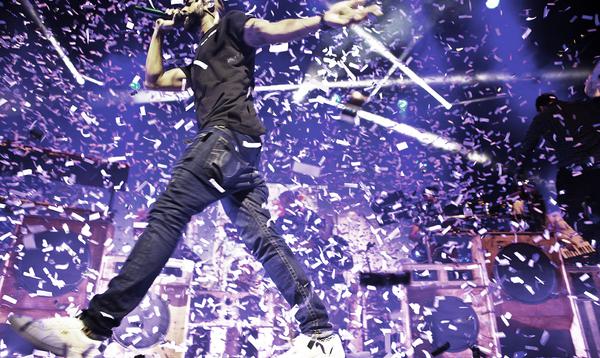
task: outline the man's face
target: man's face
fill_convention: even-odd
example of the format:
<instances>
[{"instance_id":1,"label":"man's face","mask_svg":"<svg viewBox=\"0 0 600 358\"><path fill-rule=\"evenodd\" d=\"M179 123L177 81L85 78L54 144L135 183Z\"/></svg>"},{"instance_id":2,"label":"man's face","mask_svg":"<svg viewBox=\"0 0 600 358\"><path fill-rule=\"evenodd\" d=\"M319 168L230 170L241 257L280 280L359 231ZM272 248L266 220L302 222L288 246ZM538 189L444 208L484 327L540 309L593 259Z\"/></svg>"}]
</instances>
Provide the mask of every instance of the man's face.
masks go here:
<instances>
[{"instance_id":1,"label":"man's face","mask_svg":"<svg viewBox=\"0 0 600 358\"><path fill-rule=\"evenodd\" d=\"M596 97L600 96L600 61L595 67L591 74L587 78L585 84L585 93L590 97Z\"/></svg>"},{"instance_id":2,"label":"man's face","mask_svg":"<svg viewBox=\"0 0 600 358\"><path fill-rule=\"evenodd\" d=\"M187 14L184 20L184 30L191 32L196 32L201 25L202 19L205 13L205 7L208 0L187 0L186 5L183 9Z\"/></svg>"},{"instance_id":3,"label":"man's face","mask_svg":"<svg viewBox=\"0 0 600 358\"><path fill-rule=\"evenodd\" d=\"M585 82L585 87L584 91L589 97L593 97L597 96L598 92L600 92L600 90L598 87L598 83L600 80L594 80L593 75L594 77L594 74L590 74L587 78Z\"/></svg>"}]
</instances>

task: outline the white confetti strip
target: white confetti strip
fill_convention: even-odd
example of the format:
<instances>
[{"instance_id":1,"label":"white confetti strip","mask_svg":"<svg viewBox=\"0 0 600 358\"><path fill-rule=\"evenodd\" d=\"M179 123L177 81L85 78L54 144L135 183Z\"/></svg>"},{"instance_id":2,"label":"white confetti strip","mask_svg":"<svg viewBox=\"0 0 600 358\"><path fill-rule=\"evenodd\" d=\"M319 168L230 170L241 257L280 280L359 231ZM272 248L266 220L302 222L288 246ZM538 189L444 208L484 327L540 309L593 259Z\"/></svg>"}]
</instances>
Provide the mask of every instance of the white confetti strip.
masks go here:
<instances>
[{"instance_id":1,"label":"white confetti strip","mask_svg":"<svg viewBox=\"0 0 600 358\"><path fill-rule=\"evenodd\" d=\"M8 302L12 304L16 304L17 302L18 301L14 298L10 296L5 294L5 295L2 296L2 298L3 300Z\"/></svg>"},{"instance_id":2,"label":"white confetti strip","mask_svg":"<svg viewBox=\"0 0 600 358\"><path fill-rule=\"evenodd\" d=\"M209 66L205 63L199 60L195 60L194 59L193 64L200 67L201 69L206 70L208 67Z\"/></svg>"}]
</instances>

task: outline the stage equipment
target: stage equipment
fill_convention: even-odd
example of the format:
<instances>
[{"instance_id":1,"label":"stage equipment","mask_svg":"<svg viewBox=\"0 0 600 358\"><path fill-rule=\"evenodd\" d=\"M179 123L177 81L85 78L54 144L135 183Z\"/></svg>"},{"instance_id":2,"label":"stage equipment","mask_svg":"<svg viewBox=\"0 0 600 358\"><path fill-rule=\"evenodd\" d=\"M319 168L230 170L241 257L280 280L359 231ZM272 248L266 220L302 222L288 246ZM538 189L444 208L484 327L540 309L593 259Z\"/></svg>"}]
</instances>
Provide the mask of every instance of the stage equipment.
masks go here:
<instances>
[{"instance_id":1,"label":"stage equipment","mask_svg":"<svg viewBox=\"0 0 600 358\"><path fill-rule=\"evenodd\" d=\"M507 334L517 327L533 330L549 331L557 337L567 337L572 346L563 348L570 349L578 356L583 356L585 351L582 336L581 324L577 319L573 319L577 312L576 304L559 251L560 245L554 236L533 233L489 232L483 238L483 246L488 256L486 264L489 277L493 277L497 287L492 292L499 329Z\"/></svg>"},{"instance_id":2,"label":"stage equipment","mask_svg":"<svg viewBox=\"0 0 600 358\"><path fill-rule=\"evenodd\" d=\"M597 251L593 247L589 242L584 241L580 243L573 245L573 247L565 247L561 248L561 254L564 259L568 259L595 253Z\"/></svg>"},{"instance_id":3,"label":"stage equipment","mask_svg":"<svg viewBox=\"0 0 600 358\"><path fill-rule=\"evenodd\" d=\"M553 212L545 216L547 229L555 235L557 241L561 242L562 246L560 250L562 258L565 260L565 265L569 266L573 262L582 262L590 258L593 262L593 257L596 251L592 245L588 242L563 219L562 215L558 212Z\"/></svg>"},{"instance_id":4,"label":"stage equipment","mask_svg":"<svg viewBox=\"0 0 600 358\"><path fill-rule=\"evenodd\" d=\"M362 109L362 106L368 101L368 97L364 95L358 91L352 91L348 97L346 103L346 108L342 109L341 118L344 121L348 123L358 125L360 120L357 115L357 112Z\"/></svg>"},{"instance_id":5,"label":"stage equipment","mask_svg":"<svg viewBox=\"0 0 600 358\"><path fill-rule=\"evenodd\" d=\"M600 357L600 267L596 266L569 265L565 267L568 276L571 293L575 298L576 309L575 311L576 317L580 323L584 335L587 357Z\"/></svg>"},{"instance_id":6,"label":"stage equipment","mask_svg":"<svg viewBox=\"0 0 600 358\"><path fill-rule=\"evenodd\" d=\"M102 219L92 220L87 218L99 218L101 214L79 209L60 208L78 220L63 217L25 216L15 230L16 239L9 259L4 268L4 274L0 276L0 320L5 321L10 312L35 318L44 318L58 314L75 314L77 310L86 306L94 289L104 252L105 244L112 242L113 228L111 223Z\"/></svg>"},{"instance_id":7,"label":"stage equipment","mask_svg":"<svg viewBox=\"0 0 600 358\"><path fill-rule=\"evenodd\" d=\"M361 287L357 295L360 299L356 308L362 311L361 321L362 333L361 331L362 343L361 351L369 353L371 357L390 357L400 353L406 353L405 346L401 344L403 337L401 310L403 305L398 297L398 291L400 288L396 286L385 289L381 287L375 291L373 287Z\"/></svg>"},{"instance_id":8,"label":"stage equipment","mask_svg":"<svg viewBox=\"0 0 600 358\"><path fill-rule=\"evenodd\" d=\"M106 160L90 157L86 157L80 154L60 152L49 149L32 147L12 142L0 142L0 154L3 160L0 164L0 174L7 176L35 174L53 180L63 182L65 178L69 178L71 184L83 185L102 188L112 188L116 190L125 190L123 184L127 182L129 167L123 162L125 158L117 157Z\"/></svg>"},{"instance_id":9,"label":"stage equipment","mask_svg":"<svg viewBox=\"0 0 600 358\"><path fill-rule=\"evenodd\" d=\"M368 286L383 287L397 285L409 285L411 281L411 272L391 273L360 272L359 275L359 281L362 286Z\"/></svg>"},{"instance_id":10,"label":"stage equipment","mask_svg":"<svg viewBox=\"0 0 600 358\"><path fill-rule=\"evenodd\" d=\"M513 299L519 301L532 304L541 303L551 298L552 295L556 288L556 268L551 264L550 260L540 248L526 243L513 243L504 247L498 252L494 266L494 277L501 286L504 292Z\"/></svg>"},{"instance_id":11,"label":"stage equipment","mask_svg":"<svg viewBox=\"0 0 600 358\"><path fill-rule=\"evenodd\" d=\"M403 321L409 323L405 325L405 339L401 345L415 350L409 352L410 357L426 357L433 352L437 353L442 357L457 357L472 358L476 349L488 356L496 356L499 352L496 322L493 312L493 304L487 291L489 283L486 273L485 260L479 236L467 232L451 234L469 238L471 263L445 263L441 264L429 263L422 264L416 263L402 265L402 269L412 273L412 283L401 290L400 302L407 302L402 308Z\"/></svg>"},{"instance_id":12,"label":"stage equipment","mask_svg":"<svg viewBox=\"0 0 600 358\"><path fill-rule=\"evenodd\" d=\"M108 205L110 213L115 191L125 190L129 172L129 166L122 162L126 157L116 157L105 160L84 156L80 154L60 152L49 149L37 148L10 142L0 142L0 176L15 176L38 175L44 178L73 185L73 184L108 189L110 194Z\"/></svg>"},{"instance_id":13,"label":"stage equipment","mask_svg":"<svg viewBox=\"0 0 600 358\"><path fill-rule=\"evenodd\" d=\"M185 356L188 319L190 312L190 297L188 291L192 280L194 265L193 261L177 259L170 259L154 282L149 291L139 306L122 320L121 325L114 330L113 339L121 345L123 354L135 354L166 358L181 358ZM108 256L103 259L100 279L98 283L96 293L101 293L106 290L111 279L116 276L127 258L119 256Z\"/></svg>"},{"instance_id":14,"label":"stage equipment","mask_svg":"<svg viewBox=\"0 0 600 358\"><path fill-rule=\"evenodd\" d=\"M490 163L490 158L486 155L470 150L459 143L420 129L415 128L404 123L399 123L373 113L355 109L343 104L332 101L322 96L309 100L311 102L330 105L348 113L353 113L360 118L379 125L399 133L416 139L424 145L427 145L447 151L459 153L465 156L470 160L482 164L486 164Z\"/></svg>"}]
</instances>

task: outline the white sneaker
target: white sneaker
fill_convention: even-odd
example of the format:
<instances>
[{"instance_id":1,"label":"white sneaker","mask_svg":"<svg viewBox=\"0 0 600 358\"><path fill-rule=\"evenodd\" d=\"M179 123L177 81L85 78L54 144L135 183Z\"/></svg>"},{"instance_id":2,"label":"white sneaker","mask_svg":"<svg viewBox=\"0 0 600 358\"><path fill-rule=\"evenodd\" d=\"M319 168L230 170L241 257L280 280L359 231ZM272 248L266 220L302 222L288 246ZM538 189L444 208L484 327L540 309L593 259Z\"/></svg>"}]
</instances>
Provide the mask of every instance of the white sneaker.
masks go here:
<instances>
[{"instance_id":1,"label":"white sneaker","mask_svg":"<svg viewBox=\"0 0 600 358\"><path fill-rule=\"evenodd\" d=\"M16 332L33 344L38 349L51 352L58 356L69 358L83 358L102 357L98 349L102 341L92 339L83 333L84 326L83 322L79 319L71 317L59 317L36 320L32 318L28 317L12 315L8 319L10 324Z\"/></svg>"},{"instance_id":2,"label":"white sneaker","mask_svg":"<svg viewBox=\"0 0 600 358\"><path fill-rule=\"evenodd\" d=\"M345 358L345 352L339 335L335 334L323 339L313 338L304 334L300 334L293 342L291 349L279 356L279 358L318 358L322 357Z\"/></svg>"}]
</instances>

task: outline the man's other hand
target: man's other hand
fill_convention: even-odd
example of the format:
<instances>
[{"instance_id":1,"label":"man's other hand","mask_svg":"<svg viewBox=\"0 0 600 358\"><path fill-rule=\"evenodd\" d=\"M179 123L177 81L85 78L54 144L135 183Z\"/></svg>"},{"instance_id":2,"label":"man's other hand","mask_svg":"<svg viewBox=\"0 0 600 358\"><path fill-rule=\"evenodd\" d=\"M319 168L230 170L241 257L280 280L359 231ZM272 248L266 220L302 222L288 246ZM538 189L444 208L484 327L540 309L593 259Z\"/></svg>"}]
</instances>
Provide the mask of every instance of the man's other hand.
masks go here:
<instances>
[{"instance_id":1,"label":"man's other hand","mask_svg":"<svg viewBox=\"0 0 600 358\"><path fill-rule=\"evenodd\" d=\"M377 16L383 15L381 8L377 5L364 6L367 0L350 0L346 1L342 1L332 5L323 15L323 21L331 27L336 28L342 27L363 22L371 14Z\"/></svg>"},{"instance_id":2,"label":"man's other hand","mask_svg":"<svg viewBox=\"0 0 600 358\"><path fill-rule=\"evenodd\" d=\"M521 216L525 214L525 202L522 200L516 200L512 205L512 215L515 216Z\"/></svg>"}]
</instances>

